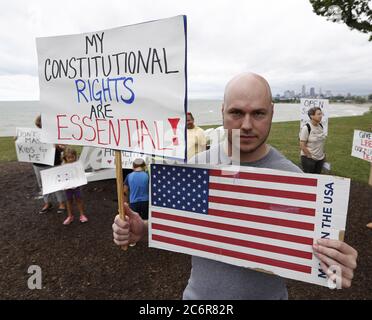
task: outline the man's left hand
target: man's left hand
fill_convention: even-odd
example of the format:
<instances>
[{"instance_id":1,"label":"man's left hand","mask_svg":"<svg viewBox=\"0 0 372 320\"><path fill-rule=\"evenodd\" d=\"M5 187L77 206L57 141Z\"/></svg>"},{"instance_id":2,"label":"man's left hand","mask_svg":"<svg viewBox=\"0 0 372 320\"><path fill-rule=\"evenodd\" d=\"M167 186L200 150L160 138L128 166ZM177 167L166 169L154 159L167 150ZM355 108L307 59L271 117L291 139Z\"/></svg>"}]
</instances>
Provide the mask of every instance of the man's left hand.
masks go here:
<instances>
[{"instance_id":1,"label":"man's left hand","mask_svg":"<svg viewBox=\"0 0 372 320\"><path fill-rule=\"evenodd\" d=\"M342 288L350 288L352 280L354 276L354 271L357 266L357 258L358 254L356 250L344 242L343 241L327 239L320 239L313 245L314 253L319 259L322 270L326 273L329 278L334 281L337 281L337 275L333 273L330 269L331 266L336 266L340 267L341 271L341 280Z\"/></svg>"}]
</instances>

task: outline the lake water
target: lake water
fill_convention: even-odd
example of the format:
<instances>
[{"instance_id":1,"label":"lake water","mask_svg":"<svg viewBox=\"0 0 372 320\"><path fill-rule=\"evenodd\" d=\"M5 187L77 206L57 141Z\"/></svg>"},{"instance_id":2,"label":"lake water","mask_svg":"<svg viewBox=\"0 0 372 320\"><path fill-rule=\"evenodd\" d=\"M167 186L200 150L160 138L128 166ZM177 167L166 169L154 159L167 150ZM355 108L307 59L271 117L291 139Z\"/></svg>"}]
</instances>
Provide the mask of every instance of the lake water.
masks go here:
<instances>
[{"instance_id":1,"label":"lake water","mask_svg":"<svg viewBox=\"0 0 372 320\"><path fill-rule=\"evenodd\" d=\"M42 112L41 108L38 101L0 101L0 136L11 136L15 135L15 127L34 127L34 120L38 114ZM213 125L222 123L221 110L222 100L189 100L188 110L193 113L197 125ZM338 104L329 104L329 113L330 117L340 117L361 115L369 110L368 105ZM295 121L300 119L300 109L298 104L279 104L275 104L273 122Z\"/></svg>"}]
</instances>

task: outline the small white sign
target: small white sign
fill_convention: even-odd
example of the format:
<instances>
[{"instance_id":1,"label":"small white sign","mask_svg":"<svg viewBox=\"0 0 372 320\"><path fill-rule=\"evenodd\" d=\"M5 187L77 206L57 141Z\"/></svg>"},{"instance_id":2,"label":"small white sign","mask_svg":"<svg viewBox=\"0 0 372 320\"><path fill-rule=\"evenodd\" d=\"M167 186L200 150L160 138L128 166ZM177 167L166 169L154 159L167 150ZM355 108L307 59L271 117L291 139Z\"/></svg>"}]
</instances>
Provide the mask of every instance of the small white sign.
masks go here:
<instances>
[{"instance_id":1,"label":"small white sign","mask_svg":"<svg viewBox=\"0 0 372 320\"><path fill-rule=\"evenodd\" d=\"M139 153L122 151L122 168L125 169L132 169L133 161L138 158L144 159L145 163L148 157L146 155ZM115 168L115 150L109 149L103 149L102 152L102 157L101 168Z\"/></svg>"},{"instance_id":2,"label":"small white sign","mask_svg":"<svg viewBox=\"0 0 372 320\"><path fill-rule=\"evenodd\" d=\"M323 127L323 130L326 136L328 135L328 125L329 111L328 113L329 105L329 100L327 99L314 99L302 98L300 104L300 128L302 128L306 123L310 122L310 119L308 115L308 110L313 107L319 107L322 111L323 115L321 123Z\"/></svg>"},{"instance_id":3,"label":"small white sign","mask_svg":"<svg viewBox=\"0 0 372 320\"><path fill-rule=\"evenodd\" d=\"M328 171L332 170L331 169L331 164L328 162L324 162L323 165L323 169L327 170Z\"/></svg>"},{"instance_id":4,"label":"small white sign","mask_svg":"<svg viewBox=\"0 0 372 320\"><path fill-rule=\"evenodd\" d=\"M54 165L55 153L55 148L53 144L42 143L40 140L41 134L41 129L33 128L16 128L17 138L15 142L15 146L17 155L18 162L25 162L38 163L50 165Z\"/></svg>"},{"instance_id":5,"label":"small white sign","mask_svg":"<svg viewBox=\"0 0 372 320\"><path fill-rule=\"evenodd\" d=\"M87 184L87 179L84 170L83 166L79 160L77 162L66 164L49 169L44 170L40 171L42 183L43 195L55 192L61 190L65 190L78 187L79 186Z\"/></svg>"},{"instance_id":6,"label":"small white sign","mask_svg":"<svg viewBox=\"0 0 372 320\"><path fill-rule=\"evenodd\" d=\"M355 130L353 140L352 151L351 155L353 156L367 161L372 162L372 133L370 132L366 132L358 130Z\"/></svg>"}]
</instances>

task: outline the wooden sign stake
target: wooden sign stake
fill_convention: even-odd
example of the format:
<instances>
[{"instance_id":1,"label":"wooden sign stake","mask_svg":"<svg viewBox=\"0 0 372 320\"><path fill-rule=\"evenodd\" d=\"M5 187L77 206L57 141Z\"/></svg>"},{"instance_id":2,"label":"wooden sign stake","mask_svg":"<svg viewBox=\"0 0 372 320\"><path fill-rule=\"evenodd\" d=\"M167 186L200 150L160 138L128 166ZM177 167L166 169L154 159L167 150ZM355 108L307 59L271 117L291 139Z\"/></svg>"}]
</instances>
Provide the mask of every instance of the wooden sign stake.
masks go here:
<instances>
[{"instance_id":1,"label":"wooden sign stake","mask_svg":"<svg viewBox=\"0 0 372 320\"><path fill-rule=\"evenodd\" d=\"M118 207L119 215L122 220L125 220L124 205L124 194L123 181L122 162L121 151L117 150L115 150L115 157L116 177L117 187L118 203ZM124 250L127 250L127 246L120 247Z\"/></svg>"}]
</instances>

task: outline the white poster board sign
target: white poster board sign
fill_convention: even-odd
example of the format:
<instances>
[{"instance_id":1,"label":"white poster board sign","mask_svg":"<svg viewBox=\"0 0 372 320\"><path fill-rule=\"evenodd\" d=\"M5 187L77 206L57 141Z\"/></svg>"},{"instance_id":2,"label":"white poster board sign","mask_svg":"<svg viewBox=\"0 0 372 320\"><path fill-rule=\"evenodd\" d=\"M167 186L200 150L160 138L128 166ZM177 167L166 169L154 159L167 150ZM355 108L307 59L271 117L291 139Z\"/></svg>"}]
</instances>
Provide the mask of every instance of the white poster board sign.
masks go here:
<instances>
[{"instance_id":1,"label":"white poster board sign","mask_svg":"<svg viewBox=\"0 0 372 320\"><path fill-rule=\"evenodd\" d=\"M16 128L16 132L17 138L15 142L15 146L16 150L17 158L19 162L27 162L45 164L50 165L54 165L55 155L55 148L53 144L42 143L40 139L41 135L41 129L35 128Z\"/></svg>"},{"instance_id":2,"label":"white poster board sign","mask_svg":"<svg viewBox=\"0 0 372 320\"><path fill-rule=\"evenodd\" d=\"M226 166L210 166L151 164L150 193L149 246L211 259L243 267L264 271L288 278L321 285L328 286L327 276L321 269L319 260L314 254L312 245L320 238L342 240L345 229L349 197L350 179L324 175L303 174L284 171L241 166L238 172Z\"/></svg>"},{"instance_id":3,"label":"white poster board sign","mask_svg":"<svg viewBox=\"0 0 372 320\"><path fill-rule=\"evenodd\" d=\"M310 119L308 115L308 110L313 107L319 107L322 111L323 115L321 123L322 124L325 135L328 135L328 129L329 107L329 100L327 99L319 99L301 98L300 103L300 128L302 128L306 123L310 122Z\"/></svg>"},{"instance_id":4,"label":"white poster board sign","mask_svg":"<svg viewBox=\"0 0 372 320\"><path fill-rule=\"evenodd\" d=\"M40 99L41 106L46 112L42 114L43 128L43 141L51 143L91 146L151 154L185 160L186 150L186 114L187 110L186 63L186 16L177 16L171 18L89 33L42 38L37 38L37 46L39 69Z\"/></svg>"},{"instance_id":5,"label":"white poster board sign","mask_svg":"<svg viewBox=\"0 0 372 320\"><path fill-rule=\"evenodd\" d=\"M138 158L140 158L147 162L148 156L147 156L143 154L130 152L122 151L122 168L125 169L132 169L133 167L133 161ZM102 157L101 168L115 168L115 150L109 149L103 149L102 152Z\"/></svg>"},{"instance_id":6,"label":"white poster board sign","mask_svg":"<svg viewBox=\"0 0 372 320\"><path fill-rule=\"evenodd\" d=\"M43 195L55 192L61 190L65 190L73 188L87 184L87 180L83 166L79 160L73 163L65 164L41 171L40 171L42 183Z\"/></svg>"},{"instance_id":7,"label":"white poster board sign","mask_svg":"<svg viewBox=\"0 0 372 320\"><path fill-rule=\"evenodd\" d=\"M358 158L371 162L372 162L372 133L358 130L354 130L354 135L353 140L352 151L351 155Z\"/></svg>"}]
</instances>

